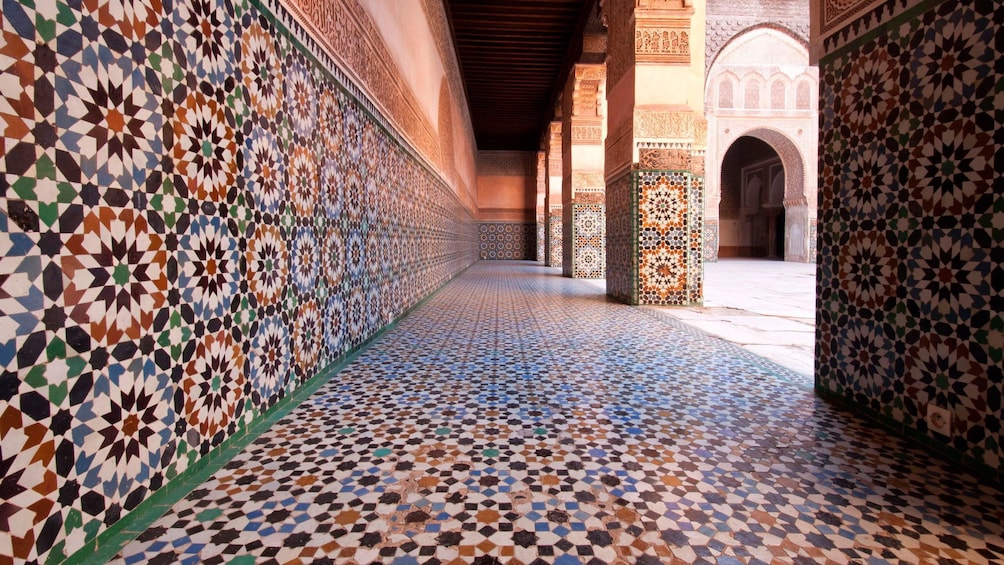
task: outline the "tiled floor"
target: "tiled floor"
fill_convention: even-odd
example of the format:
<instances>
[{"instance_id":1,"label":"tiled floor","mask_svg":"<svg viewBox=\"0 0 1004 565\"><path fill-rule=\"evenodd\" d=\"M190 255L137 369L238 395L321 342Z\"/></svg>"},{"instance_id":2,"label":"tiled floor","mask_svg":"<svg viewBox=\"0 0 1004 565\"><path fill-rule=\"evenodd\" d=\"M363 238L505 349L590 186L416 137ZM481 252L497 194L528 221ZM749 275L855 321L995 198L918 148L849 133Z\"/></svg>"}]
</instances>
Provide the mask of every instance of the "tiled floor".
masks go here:
<instances>
[{"instance_id":1,"label":"tiled floor","mask_svg":"<svg viewBox=\"0 0 1004 565\"><path fill-rule=\"evenodd\" d=\"M119 559L129 563L315 562L320 563L590 563L991 562L1004 560L1004 495L815 398L793 375L734 346L637 309L607 302L595 288L533 263L481 262L437 294L215 475L124 550Z\"/></svg>"},{"instance_id":2,"label":"tiled floor","mask_svg":"<svg viewBox=\"0 0 1004 565\"><path fill-rule=\"evenodd\" d=\"M814 371L816 265L764 259L728 259L704 263L704 301L702 306L672 307L647 306L665 317L673 318L749 350L801 375L806 383L812 385ZM606 289L606 279L589 279L582 282L592 285L601 293Z\"/></svg>"}]
</instances>

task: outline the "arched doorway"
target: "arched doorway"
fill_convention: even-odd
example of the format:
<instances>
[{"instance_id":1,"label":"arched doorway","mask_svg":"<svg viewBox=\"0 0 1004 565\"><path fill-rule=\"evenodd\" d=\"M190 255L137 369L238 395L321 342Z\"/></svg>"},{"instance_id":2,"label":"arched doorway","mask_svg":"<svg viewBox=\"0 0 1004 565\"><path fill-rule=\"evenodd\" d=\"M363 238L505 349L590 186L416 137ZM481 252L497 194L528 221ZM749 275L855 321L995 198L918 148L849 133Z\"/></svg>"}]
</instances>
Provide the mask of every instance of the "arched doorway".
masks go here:
<instances>
[{"instance_id":1,"label":"arched doorway","mask_svg":"<svg viewBox=\"0 0 1004 565\"><path fill-rule=\"evenodd\" d=\"M735 34L719 51L712 62L707 75L705 105L708 124L708 143L706 157L705 260L713 261L720 257L769 257L795 262L812 262L815 258L815 228L818 116L815 103L819 72L810 64L805 40L784 31L767 27L752 27ZM751 193L751 184L759 191L759 198ZM725 193L729 190L738 191L741 185L746 192Z\"/></svg>"},{"instance_id":2,"label":"arched doorway","mask_svg":"<svg viewBox=\"0 0 1004 565\"><path fill-rule=\"evenodd\" d=\"M747 135L737 139L726 152L721 169L721 201L719 207L719 257L745 257L768 258L783 260L785 256L785 171L780 156L770 145L759 139Z\"/></svg>"}]
</instances>

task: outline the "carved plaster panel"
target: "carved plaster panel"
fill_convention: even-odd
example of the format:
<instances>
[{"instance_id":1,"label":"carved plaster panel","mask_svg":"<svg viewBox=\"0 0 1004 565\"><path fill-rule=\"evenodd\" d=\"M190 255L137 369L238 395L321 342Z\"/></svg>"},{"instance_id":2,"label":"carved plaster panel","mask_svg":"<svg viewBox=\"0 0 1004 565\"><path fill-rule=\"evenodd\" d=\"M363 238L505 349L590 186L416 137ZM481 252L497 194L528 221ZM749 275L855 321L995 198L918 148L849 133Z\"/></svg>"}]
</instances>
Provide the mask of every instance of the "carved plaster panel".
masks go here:
<instances>
[{"instance_id":1,"label":"carved plaster panel","mask_svg":"<svg viewBox=\"0 0 1004 565\"><path fill-rule=\"evenodd\" d=\"M695 151L691 155L691 167L690 169L693 174L704 176L706 171L705 166L705 156L703 151Z\"/></svg>"},{"instance_id":2,"label":"carved plaster panel","mask_svg":"<svg viewBox=\"0 0 1004 565\"><path fill-rule=\"evenodd\" d=\"M423 10L426 15L442 61L446 69L453 101L464 121L466 131L471 131L471 120L467 103L462 97L458 98L455 93L464 93L463 81L459 69L459 64L453 44L452 35L445 11L444 3L440 0L423 0Z\"/></svg>"},{"instance_id":3,"label":"carved plaster panel","mask_svg":"<svg viewBox=\"0 0 1004 565\"><path fill-rule=\"evenodd\" d=\"M635 109L634 114L634 139L680 139L693 140L697 131L698 120L704 121L693 112L687 111L678 112L643 110Z\"/></svg>"},{"instance_id":4,"label":"carved plaster panel","mask_svg":"<svg viewBox=\"0 0 1004 565\"><path fill-rule=\"evenodd\" d=\"M770 21L768 17L754 16L709 16L706 21L705 48L705 66L707 71L714 61L716 56L727 43L735 37L754 27L766 27L796 36L803 43L808 44L810 23L807 17L800 19L786 17L782 23L777 21Z\"/></svg>"},{"instance_id":5,"label":"carved plaster panel","mask_svg":"<svg viewBox=\"0 0 1004 565\"><path fill-rule=\"evenodd\" d=\"M582 47L583 53L606 54L607 50L607 37L605 33L587 33L583 35L583 49Z\"/></svg>"},{"instance_id":6,"label":"carved plaster panel","mask_svg":"<svg viewBox=\"0 0 1004 565\"><path fill-rule=\"evenodd\" d=\"M279 0L318 44L372 94L370 98L379 105L387 117L429 162L439 163L439 138L411 91L397 72L391 56L379 33L357 0Z\"/></svg>"},{"instance_id":7,"label":"carved plaster panel","mask_svg":"<svg viewBox=\"0 0 1004 565\"><path fill-rule=\"evenodd\" d=\"M822 0L820 14L820 30L824 35L829 33L850 20L856 15L874 3L874 0Z\"/></svg>"},{"instance_id":8,"label":"carved plaster panel","mask_svg":"<svg viewBox=\"0 0 1004 565\"><path fill-rule=\"evenodd\" d=\"M604 204L606 199L604 191L605 191L605 186L599 190L593 190L583 191L576 194L575 201L576 204Z\"/></svg>"},{"instance_id":9,"label":"carved plaster panel","mask_svg":"<svg viewBox=\"0 0 1004 565\"><path fill-rule=\"evenodd\" d=\"M576 81L573 99L572 116L589 118L598 116L598 102L597 97L599 84L598 81Z\"/></svg>"},{"instance_id":10,"label":"carved plaster panel","mask_svg":"<svg viewBox=\"0 0 1004 565\"><path fill-rule=\"evenodd\" d=\"M646 169L671 170L685 170L689 171L691 168L691 155L690 151L683 149L639 149L639 169Z\"/></svg>"},{"instance_id":11,"label":"carved plaster panel","mask_svg":"<svg viewBox=\"0 0 1004 565\"><path fill-rule=\"evenodd\" d=\"M552 149L556 147L560 149L561 143L561 134L562 124L560 120L558 121L552 121L549 125L550 142Z\"/></svg>"},{"instance_id":12,"label":"carved plaster panel","mask_svg":"<svg viewBox=\"0 0 1004 565\"><path fill-rule=\"evenodd\" d=\"M479 175L488 176L525 176L532 177L536 175L536 165L534 152L516 151L479 151L477 155L477 170Z\"/></svg>"},{"instance_id":13,"label":"carved plaster panel","mask_svg":"<svg viewBox=\"0 0 1004 565\"><path fill-rule=\"evenodd\" d=\"M604 64L594 65L577 64L574 68L572 99L572 116L596 117L598 113L599 96L601 91L601 85L605 80L606 70Z\"/></svg>"},{"instance_id":14,"label":"carved plaster panel","mask_svg":"<svg viewBox=\"0 0 1004 565\"><path fill-rule=\"evenodd\" d=\"M602 191L605 187L605 184L602 171L587 171L583 172L573 172L571 179L573 189L577 192L591 190L598 190Z\"/></svg>"},{"instance_id":15,"label":"carved plaster panel","mask_svg":"<svg viewBox=\"0 0 1004 565\"><path fill-rule=\"evenodd\" d=\"M588 124L576 124L572 124L571 133L571 139L574 144L598 144L602 143L602 126L599 124L586 123Z\"/></svg>"},{"instance_id":16,"label":"carved plaster panel","mask_svg":"<svg viewBox=\"0 0 1004 565\"><path fill-rule=\"evenodd\" d=\"M605 65L599 64L577 64L574 68L574 74L576 82L583 81L600 81L606 79L606 70Z\"/></svg>"},{"instance_id":17,"label":"carved plaster panel","mask_svg":"<svg viewBox=\"0 0 1004 565\"><path fill-rule=\"evenodd\" d=\"M692 10L692 8L688 8L685 0L635 0L635 7L639 9L650 10Z\"/></svg>"},{"instance_id":18,"label":"carved plaster panel","mask_svg":"<svg viewBox=\"0 0 1004 565\"><path fill-rule=\"evenodd\" d=\"M690 64L690 53L689 20L680 20L678 21L666 21L655 27L643 27L639 24L635 32L635 62L642 63Z\"/></svg>"}]
</instances>

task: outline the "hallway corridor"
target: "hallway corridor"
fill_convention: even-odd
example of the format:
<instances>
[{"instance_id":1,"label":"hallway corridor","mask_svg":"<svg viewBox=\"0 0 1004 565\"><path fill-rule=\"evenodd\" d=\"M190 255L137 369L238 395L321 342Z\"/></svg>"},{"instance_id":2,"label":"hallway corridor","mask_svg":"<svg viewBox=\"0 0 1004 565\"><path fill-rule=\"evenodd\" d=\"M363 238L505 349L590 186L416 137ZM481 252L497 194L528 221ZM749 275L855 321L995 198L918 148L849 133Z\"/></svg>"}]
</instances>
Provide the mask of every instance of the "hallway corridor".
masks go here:
<instances>
[{"instance_id":1,"label":"hallway corridor","mask_svg":"<svg viewBox=\"0 0 1004 565\"><path fill-rule=\"evenodd\" d=\"M610 302L590 284L562 277L533 262L481 262L450 283L380 338L314 394L124 548L115 561L129 563L603 563L939 562L995 562L1004 558L1004 494L816 398L796 377L741 349L645 311Z\"/></svg>"}]
</instances>

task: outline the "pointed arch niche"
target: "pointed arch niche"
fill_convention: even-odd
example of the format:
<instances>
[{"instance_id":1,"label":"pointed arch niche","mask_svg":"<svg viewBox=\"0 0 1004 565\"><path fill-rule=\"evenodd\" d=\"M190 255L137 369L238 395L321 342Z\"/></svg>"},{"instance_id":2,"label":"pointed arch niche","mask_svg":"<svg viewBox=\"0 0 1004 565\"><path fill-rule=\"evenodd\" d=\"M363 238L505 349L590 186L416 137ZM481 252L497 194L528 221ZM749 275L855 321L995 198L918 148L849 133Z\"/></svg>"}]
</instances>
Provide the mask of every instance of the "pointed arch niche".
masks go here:
<instances>
[{"instance_id":1,"label":"pointed arch niche","mask_svg":"<svg viewBox=\"0 0 1004 565\"><path fill-rule=\"evenodd\" d=\"M708 71L705 88L705 105L708 122L708 147L706 157L707 202L705 212L706 227L705 260L717 260L719 256L752 256L782 258L787 261L810 262L815 260L816 185L818 125L817 113L818 69L810 65L806 41L777 27L762 26L749 28L737 34L719 51ZM735 184L742 185L741 190L758 190L757 196L743 192L724 194L723 189L738 190Z\"/></svg>"}]
</instances>

